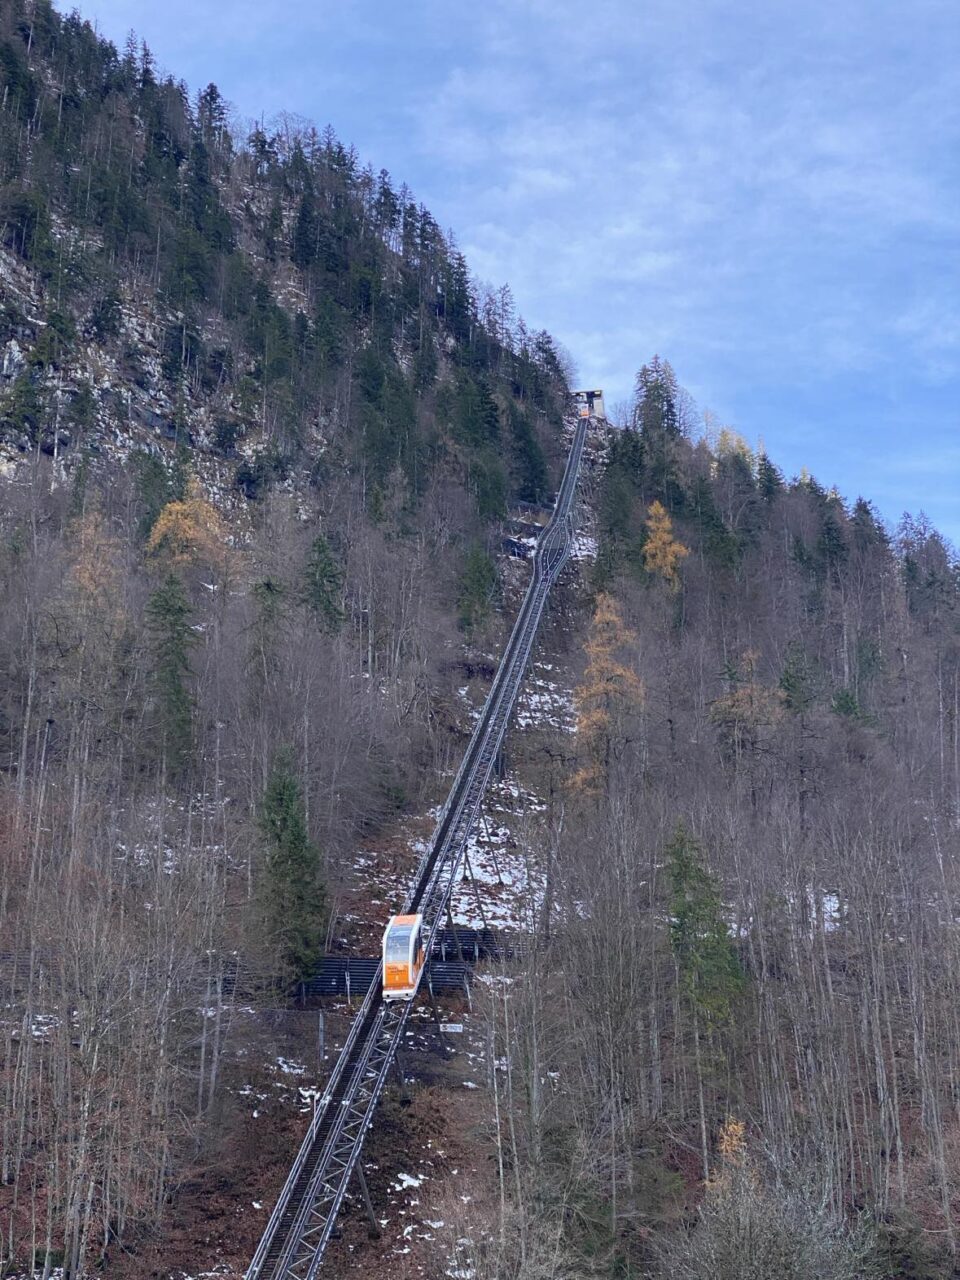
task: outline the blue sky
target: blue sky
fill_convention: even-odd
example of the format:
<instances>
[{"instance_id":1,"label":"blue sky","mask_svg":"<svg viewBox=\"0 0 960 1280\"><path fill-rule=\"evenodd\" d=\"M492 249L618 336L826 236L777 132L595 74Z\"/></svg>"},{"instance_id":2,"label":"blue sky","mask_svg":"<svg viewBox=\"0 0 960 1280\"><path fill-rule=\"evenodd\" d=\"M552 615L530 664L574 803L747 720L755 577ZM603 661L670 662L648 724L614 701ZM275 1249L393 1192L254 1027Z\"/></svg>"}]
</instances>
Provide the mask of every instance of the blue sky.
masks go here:
<instances>
[{"instance_id":1,"label":"blue sky","mask_svg":"<svg viewBox=\"0 0 960 1280\"><path fill-rule=\"evenodd\" d=\"M197 88L213 79L244 120L285 111L333 128L377 168L385 167L454 231L476 275L496 285L508 280L528 324L551 330L571 352L583 383L605 387L609 402L628 397L636 368L655 351L667 357L699 405L765 448L789 474L804 466L851 499L863 493L890 519L923 509L955 543L960 539L960 6L951 0L513 0L454 5L447 0L328 0L280 4L270 0L173 0L149 7L131 0L81 0L80 10L121 46L130 27L147 39L160 65Z\"/></svg>"}]
</instances>

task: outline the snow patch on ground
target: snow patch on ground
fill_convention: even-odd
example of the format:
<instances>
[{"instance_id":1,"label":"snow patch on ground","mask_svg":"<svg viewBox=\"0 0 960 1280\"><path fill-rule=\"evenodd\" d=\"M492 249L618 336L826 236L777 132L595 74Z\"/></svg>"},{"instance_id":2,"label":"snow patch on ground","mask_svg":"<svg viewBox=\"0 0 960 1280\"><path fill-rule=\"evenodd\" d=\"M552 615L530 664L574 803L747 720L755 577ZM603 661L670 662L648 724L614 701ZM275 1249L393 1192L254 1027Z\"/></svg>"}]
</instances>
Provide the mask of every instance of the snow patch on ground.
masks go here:
<instances>
[{"instance_id":1,"label":"snow patch on ground","mask_svg":"<svg viewBox=\"0 0 960 1280\"><path fill-rule=\"evenodd\" d=\"M576 716L571 693L552 680L546 679L535 671L544 669L539 663L535 669L524 682L519 695L515 715L515 725L522 730L553 730L569 733L576 732Z\"/></svg>"},{"instance_id":2,"label":"snow patch on ground","mask_svg":"<svg viewBox=\"0 0 960 1280\"><path fill-rule=\"evenodd\" d=\"M212 1280L216 1277L230 1276L234 1274L234 1269L223 1263L212 1270L191 1274L180 1271L170 1274L170 1280ZM61 1273L54 1272L53 1277ZM258 1208L262 1206L254 1204Z\"/></svg>"},{"instance_id":3,"label":"snow patch on ground","mask_svg":"<svg viewBox=\"0 0 960 1280\"><path fill-rule=\"evenodd\" d=\"M545 884L545 870L542 860L542 817L547 805L541 798L508 775L504 779L490 782L479 822L471 834L451 902L455 921L469 927L514 931L529 928L542 904Z\"/></svg>"},{"instance_id":4,"label":"snow patch on ground","mask_svg":"<svg viewBox=\"0 0 960 1280\"><path fill-rule=\"evenodd\" d=\"M465 707L471 725L475 723L479 719L482 712L482 698L479 706L471 695L471 685L466 685L456 689L456 694L458 701Z\"/></svg>"},{"instance_id":5,"label":"snow patch on ground","mask_svg":"<svg viewBox=\"0 0 960 1280\"><path fill-rule=\"evenodd\" d=\"M596 538L587 533L576 533L571 554L574 560L596 560L598 552L598 546Z\"/></svg>"}]
</instances>

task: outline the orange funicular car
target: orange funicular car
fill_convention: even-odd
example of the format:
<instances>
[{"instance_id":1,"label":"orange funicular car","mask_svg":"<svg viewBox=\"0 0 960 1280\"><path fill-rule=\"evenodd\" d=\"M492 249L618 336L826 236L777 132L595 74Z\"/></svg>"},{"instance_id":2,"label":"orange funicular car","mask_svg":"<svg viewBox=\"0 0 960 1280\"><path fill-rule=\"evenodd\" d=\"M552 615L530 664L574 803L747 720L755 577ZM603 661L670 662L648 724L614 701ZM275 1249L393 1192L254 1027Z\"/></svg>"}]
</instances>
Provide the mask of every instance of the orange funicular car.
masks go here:
<instances>
[{"instance_id":1,"label":"orange funicular car","mask_svg":"<svg viewBox=\"0 0 960 1280\"><path fill-rule=\"evenodd\" d=\"M411 999L415 993L418 980L425 958L421 935L423 918L420 914L400 915L392 916L383 935L383 997L385 1001Z\"/></svg>"}]
</instances>

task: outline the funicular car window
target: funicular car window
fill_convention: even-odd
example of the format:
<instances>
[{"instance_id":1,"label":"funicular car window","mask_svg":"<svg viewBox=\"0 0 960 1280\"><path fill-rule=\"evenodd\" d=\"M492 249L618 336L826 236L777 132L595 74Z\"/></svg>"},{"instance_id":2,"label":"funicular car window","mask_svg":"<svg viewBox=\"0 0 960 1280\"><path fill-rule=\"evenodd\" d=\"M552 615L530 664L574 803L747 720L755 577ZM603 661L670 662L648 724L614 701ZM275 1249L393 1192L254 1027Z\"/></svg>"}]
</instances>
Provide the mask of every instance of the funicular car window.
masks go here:
<instances>
[{"instance_id":1,"label":"funicular car window","mask_svg":"<svg viewBox=\"0 0 960 1280\"><path fill-rule=\"evenodd\" d=\"M409 956L409 948L412 926L396 926L391 930L387 940L387 951L386 958L388 963L401 964L406 964Z\"/></svg>"}]
</instances>

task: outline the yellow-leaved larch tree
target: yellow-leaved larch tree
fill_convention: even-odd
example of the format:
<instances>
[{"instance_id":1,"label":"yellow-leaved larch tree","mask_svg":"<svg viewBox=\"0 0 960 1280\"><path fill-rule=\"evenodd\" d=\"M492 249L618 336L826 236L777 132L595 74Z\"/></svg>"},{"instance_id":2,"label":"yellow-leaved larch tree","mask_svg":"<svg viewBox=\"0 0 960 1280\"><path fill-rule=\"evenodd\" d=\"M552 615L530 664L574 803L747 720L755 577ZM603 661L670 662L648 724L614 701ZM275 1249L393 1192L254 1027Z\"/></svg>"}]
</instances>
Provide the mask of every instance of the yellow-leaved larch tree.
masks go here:
<instances>
[{"instance_id":1,"label":"yellow-leaved larch tree","mask_svg":"<svg viewBox=\"0 0 960 1280\"><path fill-rule=\"evenodd\" d=\"M689 548L674 538L670 516L659 501L654 501L649 508L647 519L647 537L643 547L644 564L648 572L661 576L674 591L679 589L679 567L682 561L689 553Z\"/></svg>"},{"instance_id":2,"label":"yellow-leaved larch tree","mask_svg":"<svg viewBox=\"0 0 960 1280\"><path fill-rule=\"evenodd\" d=\"M625 625L617 601L608 593L598 595L589 635L585 647L588 659L582 682L575 691L577 726L583 764L574 776L572 784L575 789L590 793L600 792L604 788L611 761L625 738L627 714L642 707L644 696L643 682L624 655L636 645L636 635Z\"/></svg>"},{"instance_id":3,"label":"yellow-leaved larch tree","mask_svg":"<svg viewBox=\"0 0 960 1280\"><path fill-rule=\"evenodd\" d=\"M226 527L217 509L204 497L196 480L191 478L186 498L165 504L152 528L147 544L147 553L165 561L172 570L196 564L203 564L221 573L227 570L229 555L229 547Z\"/></svg>"}]
</instances>

